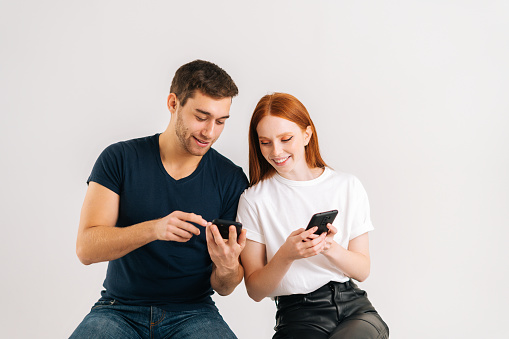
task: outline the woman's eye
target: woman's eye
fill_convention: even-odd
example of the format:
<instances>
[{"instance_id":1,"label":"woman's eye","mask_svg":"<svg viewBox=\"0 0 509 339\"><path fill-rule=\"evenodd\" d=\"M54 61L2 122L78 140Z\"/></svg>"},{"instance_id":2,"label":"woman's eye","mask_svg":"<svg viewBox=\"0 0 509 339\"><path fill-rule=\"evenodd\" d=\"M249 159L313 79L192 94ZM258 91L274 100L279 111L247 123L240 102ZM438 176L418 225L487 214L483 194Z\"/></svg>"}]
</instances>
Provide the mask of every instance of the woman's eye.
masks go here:
<instances>
[{"instance_id":1,"label":"woman's eye","mask_svg":"<svg viewBox=\"0 0 509 339\"><path fill-rule=\"evenodd\" d=\"M286 139L282 139L282 142L288 142L289 141L294 137L292 136Z\"/></svg>"},{"instance_id":2,"label":"woman's eye","mask_svg":"<svg viewBox=\"0 0 509 339\"><path fill-rule=\"evenodd\" d=\"M263 145L267 145L270 143L267 141L260 141L260 144Z\"/></svg>"}]
</instances>

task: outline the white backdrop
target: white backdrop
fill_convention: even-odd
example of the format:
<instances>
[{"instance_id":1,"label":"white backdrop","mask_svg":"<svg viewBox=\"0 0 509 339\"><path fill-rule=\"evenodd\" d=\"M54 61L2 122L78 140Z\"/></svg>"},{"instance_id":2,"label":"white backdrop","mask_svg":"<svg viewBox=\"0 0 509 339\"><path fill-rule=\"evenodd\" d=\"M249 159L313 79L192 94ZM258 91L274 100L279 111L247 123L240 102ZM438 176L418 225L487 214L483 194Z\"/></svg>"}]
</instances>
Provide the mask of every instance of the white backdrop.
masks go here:
<instances>
[{"instance_id":1,"label":"white backdrop","mask_svg":"<svg viewBox=\"0 0 509 339\"><path fill-rule=\"evenodd\" d=\"M74 252L80 210L86 189L85 182L98 155L109 143L164 131L170 116L165 105L172 75L180 65L198 58L213 61L225 69L236 81L241 93L232 104L231 118L215 148L243 167L247 174L247 126L254 106L262 95L276 90L293 94L306 105L316 123L324 158L331 167L358 175L370 196L375 231L371 235L372 273L362 286L391 329L391 338L498 338L506 336L507 303L509 191L509 6L507 1L276 1L71 1L67 0L25 1L3 0L0 4L0 58L1 244L0 248L2 305L0 312L0 326L3 338L67 338L98 298L107 265L81 266ZM224 317L241 339L269 338L273 332L275 307L269 299L257 304L249 299L242 283L231 296L214 298Z\"/></svg>"}]
</instances>

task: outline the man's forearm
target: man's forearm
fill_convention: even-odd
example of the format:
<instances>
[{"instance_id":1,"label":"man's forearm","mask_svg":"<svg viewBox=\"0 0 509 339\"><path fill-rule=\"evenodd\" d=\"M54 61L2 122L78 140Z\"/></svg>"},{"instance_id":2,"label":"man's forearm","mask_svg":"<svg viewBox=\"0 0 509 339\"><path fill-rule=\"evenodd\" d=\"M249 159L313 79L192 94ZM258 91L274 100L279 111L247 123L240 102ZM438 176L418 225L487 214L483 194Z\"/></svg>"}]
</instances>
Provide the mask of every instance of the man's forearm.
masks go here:
<instances>
[{"instance_id":1,"label":"man's forearm","mask_svg":"<svg viewBox=\"0 0 509 339\"><path fill-rule=\"evenodd\" d=\"M115 260L148 243L155 240L154 226L151 224L155 221L148 221L142 223L127 227L99 226L88 227L81 232L78 236L76 250L78 256L81 262L86 265L101 262Z\"/></svg>"},{"instance_id":2,"label":"man's forearm","mask_svg":"<svg viewBox=\"0 0 509 339\"><path fill-rule=\"evenodd\" d=\"M225 296L231 294L234 290L240 283L242 281L244 274L244 269L240 263L233 268L220 268L213 264L213 268L210 281L213 289L220 295Z\"/></svg>"}]
</instances>

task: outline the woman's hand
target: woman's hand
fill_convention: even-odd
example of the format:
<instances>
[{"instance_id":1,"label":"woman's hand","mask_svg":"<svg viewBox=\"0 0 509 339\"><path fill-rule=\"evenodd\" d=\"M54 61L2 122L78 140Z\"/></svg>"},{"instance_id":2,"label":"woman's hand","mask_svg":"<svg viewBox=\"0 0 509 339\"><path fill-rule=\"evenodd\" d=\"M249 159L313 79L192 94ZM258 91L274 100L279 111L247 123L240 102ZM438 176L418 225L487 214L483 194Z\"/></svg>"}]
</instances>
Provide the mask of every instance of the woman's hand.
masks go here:
<instances>
[{"instance_id":1,"label":"woman's hand","mask_svg":"<svg viewBox=\"0 0 509 339\"><path fill-rule=\"evenodd\" d=\"M254 301L260 301L274 291L281 282L295 260L313 256L318 254L324 249L327 232L319 236L314 234L318 227L314 227L309 230L299 229L291 233L283 244L268 263L265 245L251 240L248 240L244 249L241 254L242 263L244 267L245 277L245 283L248 294Z\"/></svg>"},{"instance_id":2,"label":"woman's hand","mask_svg":"<svg viewBox=\"0 0 509 339\"><path fill-rule=\"evenodd\" d=\"M334 237L337 233L338 232L336 228L330 223L329 224L328 222L327 227L329 230L327 233L325 240L325 245L321 253L326 252L331 248L332 244L334 241Z\"/></svg>"},{"instance_id":3,"label":"woman's hand","mask_svg":"<svg viewBox=\"0 0 509 339\"><path fill-rule=\"evenodd\" d=\"M326 244L325 240L327 235L325 232L318 236L313 233L319 228L316 226L308 230L301 228L291 233L278 252L280 252L282 256L292 261L317 255L322 252Z\"/></svg>"},{"instance_id":4,"label":"woman's hand","mask_svg":"<svg viewBox=\"0 0 509 339\"><path fill-rule=\"evenodd\" d=\"M327 225L329 230L325 239L326 244L322 253L332 264L338 268L347 276L353 278L358 281L362 282L369 276L370 268L369 239L367 232L350 240L345 249L333 239L334 235L338 233L337 229L330 224Z\"/></svg>"}]
</instances>

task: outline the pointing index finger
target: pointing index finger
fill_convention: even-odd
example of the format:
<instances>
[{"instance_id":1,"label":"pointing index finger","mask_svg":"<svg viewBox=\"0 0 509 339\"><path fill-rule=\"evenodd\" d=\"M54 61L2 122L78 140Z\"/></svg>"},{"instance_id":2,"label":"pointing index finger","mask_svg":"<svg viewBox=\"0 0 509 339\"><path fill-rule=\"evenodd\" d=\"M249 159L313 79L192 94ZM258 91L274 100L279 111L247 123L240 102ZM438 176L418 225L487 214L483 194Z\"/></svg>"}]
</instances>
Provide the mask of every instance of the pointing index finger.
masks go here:
<instances>
[{"instance_id":1,"label":"pointing index finger","mask_svg":"<svg viewBox=\"0 0 509 339\"><path fill-rule=\"evenodd\" d=\"M204 219L203 219L201 215L198 215L194 213L184 213L184 215L182 215L181 219L186 221L193 222L199 225L204 227L208 225L208 222Z\"/></svg>"}]
</instances>

